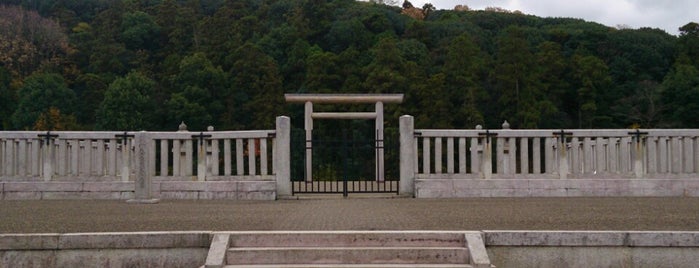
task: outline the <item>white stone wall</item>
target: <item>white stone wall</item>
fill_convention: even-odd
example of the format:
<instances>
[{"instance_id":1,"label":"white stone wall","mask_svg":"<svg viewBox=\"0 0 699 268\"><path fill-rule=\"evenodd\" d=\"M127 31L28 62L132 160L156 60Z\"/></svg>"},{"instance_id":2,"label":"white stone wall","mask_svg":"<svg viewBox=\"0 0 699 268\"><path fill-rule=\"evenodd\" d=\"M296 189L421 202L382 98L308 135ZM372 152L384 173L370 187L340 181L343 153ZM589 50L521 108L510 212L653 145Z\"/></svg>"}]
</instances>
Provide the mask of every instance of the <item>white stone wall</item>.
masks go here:
<instances>
[{"instance_id":1,"label":"white stone wall","mask_svg":"<svg viewBox=\"0 0 699 268\"><path fill-rule=\"evenodd\" d=\"M699 260L699 232L634 232L610 231L483 231L487 250L493 264L498 267L647 267L695 267Z\"/></svg>"},{"instance_id":2,"label":"white stone wall","mask_svg":"<svg viewBox=\"0 0 699 268\"><path fill-rule=\"evenodd\" d=\"M286 133L281 142L289 143L289 117L279 117L279 129L251 131L163 132L144 132L147 146L144 160L139 160L135 153L134 132L10 132L0 131L0 200L35 199L133 199L135 190L134 183L140 175L135 172L138 163L147 163L146 174L152 178L151 189L152 197L162 199L211 199L274 200L277 195L277 181L289 181L289 164L276 164L275 159L289 161L289 144L277 144L276 133Z\"/></svg>"},{"instance_id":3,"label":"white stone wall","mask_svg":"<svg viewBox=\"0 0 699 268\"><path fill-rule=\"evenodd\" d=\"M0 267L198 267L204 263L212 235L208 232L152 232L150 233L103 233L81 234L4 234L0 235Z\"/></svg>"},{"instance_id":4,"label":"white stone wall","mask_svg":"<svg viewBox=\"0 0 699 268\"><path fill-rule=\"evenodd\" d=\"M699 197L699 179L693 178L683 179L567 179L563 180L557 179L425 179L416 180L415 185L416 191L415 196L419 198L455 198L478 197L587 197L591 196L600 197L619 197L623 196L648 197L682 196Z\"/></svg>"},{"instance_id":5,"label":"white stone wall","mask_svg":"<svg viewBox=\"0 0 699 268\"><path fill-rule=\"evenodd\" d=\"M125 200L134 199L134 182L0 182L0 200L44 200L67 199L104 199ZM204 200L215 199L244 200L274 200L276 196L276 181L222 181L200 182L164 181L154 182L152 186L152 197L160 199L200 199Z\"/></svg>"},{"instance_id":6,"label":"white stone wall","mask_svg":"<svg viewBox=\"0 0 699 268\"><path fill-rule=\"evenodd\" d=\"M515 130L511 129L489 130L478 129L466 130L413 129L412 116L402 116L401 121L401 184L408 183L414 186L413 196L427 198L485 197L636 196L699 196L699 138L699 129L660 129L636 130L618 129L596 130Z\"/></svg>"},{"instance_id":7,"label":"white stone wall","mask_svg":"<svg viewBox=\"0 0 699 268\"><path fill-rule=\"evenodd\" d=\"M699 174L699 142L696 138L699 134L699 130L644 130L640 142L636 142L636 137L632 130L567 130L563 141L557 133L561 130L488 130L488 139L484 130L441 130L415 129L416 161L415 173L417 178L427 179L444 177L445 173L451 178L605 178L679 178ZM488 168L492 169L492 174L484 174Z\"/></svg>"}]
</instances>

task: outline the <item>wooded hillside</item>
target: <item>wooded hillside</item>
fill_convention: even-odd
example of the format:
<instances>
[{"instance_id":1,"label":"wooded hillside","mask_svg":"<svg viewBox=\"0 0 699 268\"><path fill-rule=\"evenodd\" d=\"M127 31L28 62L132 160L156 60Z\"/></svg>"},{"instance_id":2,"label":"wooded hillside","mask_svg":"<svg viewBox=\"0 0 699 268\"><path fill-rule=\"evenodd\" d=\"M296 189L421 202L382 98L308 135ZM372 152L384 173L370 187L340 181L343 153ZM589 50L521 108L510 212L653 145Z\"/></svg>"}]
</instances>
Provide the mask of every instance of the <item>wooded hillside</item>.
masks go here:
<instances>
[{"instance_id":1,"label":"wooded hillside","mask_svg":"<svg viewBox=\"0 0 699 268\"><path fill-rule=\"evenodd\" d=\"M403 114L415 115L417 128L472 128L477 124L496 129L506 119L515 128L558 128L699 127L699 23L687 22L678 38L658 29L617 29L573 18L543 18L500 10L482 11L427 10L423 20L403 15L401 7L349 0L83 0L57 1L3 0L0 10L0 129L175 130L182 120L195 132L213 124L217 130L271 128L277 114L301 118L302 107L283 103L283 93L405 93L406 103L387 106L387 120ZM329 109L362 109L358 107L325 107ZM396 125L393 118L387 125Z\"/></svg>"}]
</instances>

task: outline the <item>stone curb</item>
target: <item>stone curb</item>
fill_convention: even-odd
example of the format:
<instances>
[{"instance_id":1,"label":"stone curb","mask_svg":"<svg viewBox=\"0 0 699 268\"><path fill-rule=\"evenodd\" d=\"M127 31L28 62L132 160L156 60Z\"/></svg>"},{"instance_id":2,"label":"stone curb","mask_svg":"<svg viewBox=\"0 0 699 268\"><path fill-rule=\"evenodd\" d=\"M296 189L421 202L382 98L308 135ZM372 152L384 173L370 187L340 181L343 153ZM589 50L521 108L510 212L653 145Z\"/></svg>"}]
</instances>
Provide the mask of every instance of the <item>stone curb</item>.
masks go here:
<instances>
[{"instance_id":1,"label":"stone curb","mask_svg":"<svg viewBox=\"0 0 699 268\"><path fill-rule=\"evenodd\" d=\"M486 246L549 246L553 247L562 246L585 247L611 246L614 247L699 247L699 232L652 232L598 231L486 231L484 233Z\"/></svg>"},{"instance_id":2,"label":"stone curb","mask_svg":"<svg viewBox=\"0 0 699 268\"><path fill-rule=\"evenodd\" d=\"M79 233L57 234L0 234L0 250L35 250L50 249L54 250L69 249L130 249L153 248L208 248L211 238L211 232L201 231L203 232L148 232L126 233Z\"/></svg>"}]
</instances>

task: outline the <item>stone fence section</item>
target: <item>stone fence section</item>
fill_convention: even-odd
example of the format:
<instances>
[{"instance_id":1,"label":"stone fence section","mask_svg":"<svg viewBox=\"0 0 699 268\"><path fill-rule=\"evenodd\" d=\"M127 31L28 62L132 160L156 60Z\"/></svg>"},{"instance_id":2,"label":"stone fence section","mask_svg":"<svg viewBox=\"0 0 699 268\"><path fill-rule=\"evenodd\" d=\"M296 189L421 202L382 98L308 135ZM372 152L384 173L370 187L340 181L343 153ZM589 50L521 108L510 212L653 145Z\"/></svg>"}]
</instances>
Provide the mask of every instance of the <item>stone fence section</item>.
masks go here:
<instances>
[{"instance_id":1,"label":"stone fence section","mask_svg":"<svg viewBox=\"0 0 699 268\"><path fill-rule=\"evenodd\" d=\"M147 159L138 159L134 132L0 132L0 199L102 198L107 199L133 199L136 164L147 164L146 171L153 181L152 189L154 197L165 199L276 199L277 181L289 181L289 164L278 165L278 161L289 162L288 149L290 125L288 117L278 117L276 130L190 132L185 130L176 132L144 132ZM281 143L276 137L280 132L282 137Z\"/></svg>"},{"instance_id":2,"label":"stone fence section","mask_svg":"<svg viewBox=\"0 0 699 268\"><path fill-rule=\"evenodd\" d=\"M429 198L450 197L601 196L699 196L699 129L684 129L514 130L504 124L503 129L415 129L412 116L401 116L400 121L400 192L404 195ZM175 132L0 132L0 199L135 199L135 182L142 177L152 180L149 198L162 199L242 199L271 200L291 194L290 164L290 118L278 116L275 130ZM135 136L143 137L140 145L136 144Z\"/></svg>"},{"instance_id":3,"label":"stone fence section","mask_svg":"<svg viewBox=\"0 0 699 268\"><path fill-rule=\"evenodd\" d=\"M538 196L699 196L699 129L652 129L640 130L618 129L580 130L519 130L509 129L487 130L482 129L458 130L414 129L412 116L404 116L400 118L401 130L401 184L414 181L416 197Z\"/></svg>"}]
</instances>

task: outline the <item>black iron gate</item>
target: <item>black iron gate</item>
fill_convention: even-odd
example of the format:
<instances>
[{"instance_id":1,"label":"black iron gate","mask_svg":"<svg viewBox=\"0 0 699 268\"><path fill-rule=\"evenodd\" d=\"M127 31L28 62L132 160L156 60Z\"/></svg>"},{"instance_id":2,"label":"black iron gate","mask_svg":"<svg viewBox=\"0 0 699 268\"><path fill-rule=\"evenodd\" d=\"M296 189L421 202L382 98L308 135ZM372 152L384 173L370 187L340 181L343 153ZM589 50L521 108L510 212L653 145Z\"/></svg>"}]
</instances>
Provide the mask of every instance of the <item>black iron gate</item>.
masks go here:
<instances>
[{"instance_id":1,"label":"black iron gate","mask_svg":"<svg viewBox=\"0 0 699 268\"><path fill-rule=\"evenodd\" d=\"M312 142L312 181L306 181L305 166L306 143L304 130L300 129L292 131L292 194L342 194L346 196L350 193L399 193L398 149L398 133L396 129L385 129L383 140L376 140L373 131L362 131L363 127L356 127L357 123L353 124L349 121L344 122L339 127L331 127L314 131ZM384 153L384 181L377 180L377 159L381 148Z\"/></svg>"}]
</instances>

